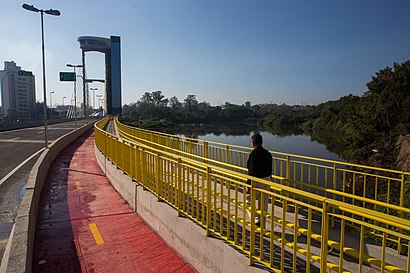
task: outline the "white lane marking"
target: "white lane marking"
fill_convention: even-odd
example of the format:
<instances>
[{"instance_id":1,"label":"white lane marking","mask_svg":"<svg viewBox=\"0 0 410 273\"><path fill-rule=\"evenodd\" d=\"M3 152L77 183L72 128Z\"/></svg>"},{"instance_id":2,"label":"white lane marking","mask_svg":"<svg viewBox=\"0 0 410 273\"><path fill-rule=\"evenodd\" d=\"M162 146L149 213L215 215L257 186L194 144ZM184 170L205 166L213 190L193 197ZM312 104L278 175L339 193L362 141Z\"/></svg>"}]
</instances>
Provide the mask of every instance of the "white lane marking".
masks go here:
<instances>
[{"instance_id":1,"label":"white lane marking","mask_svg":"<svg viewBox=\"0 0 410 273\"><path fill-rule=\"evenodd\" d=\"M43 134L44 131L39 131L41 132L37 132L37 134Z\"/></svg>"},{"instance_id":2,"label":"white lane marking","mask_svg":"<svg viewBox=\"0 0 410 273\"><path fill-rule=\"evenodd\" d=\"M0 139L0 142L17 143L44 143L44 140L30 140L14 139ZM48 142L52 142L51 140Z\"/></svg>"},{"instance_id":3,"label":"white lane marking","mask_svg":"<svg viewBox=\"0 0 410 273\"><path fill-rule=\"evenodd\" d=\"M43 151L44 151L45 148L43 148L36 152L28 158L21 163L10 172L4 177L0 180L0 186L10 177L16 172L20 169L18 168L20 168L34 157Z\"/></svg>"},{"instance_id":4,"label":"white lane marking","mask_svg":"<svg viewBox=\"0 0 410 273\"><path fill-rule=\"evenodd\" d=\"M73 130L78 128L72 127L50 127L47 129L54 130Z\"/></svg>"},{"instance_id":5,"label":"white lane marking","mask_svg":"<svg viewBox=\"0 0 410 273\"><path fill-rule=\"evenodd\" d=\"M16 140L20 139L20 137L16 137L12 139L7 140L11 142L12 142Z\"/></svg>"},{"instance_id":6,"label":"white lane marking","mask_svg":"<svg viewBox=\"0 0 410 273\"><path fill-rule=\"evenodd\" d=\"M31 128L26 128L13 130L5 131L0 132L0 134L4 134L18 132L28 130L39 130L39 127L33 127ZM40 127L41 131L42 130L41 128L43 127Z\"/></svg>"}]
</instances>

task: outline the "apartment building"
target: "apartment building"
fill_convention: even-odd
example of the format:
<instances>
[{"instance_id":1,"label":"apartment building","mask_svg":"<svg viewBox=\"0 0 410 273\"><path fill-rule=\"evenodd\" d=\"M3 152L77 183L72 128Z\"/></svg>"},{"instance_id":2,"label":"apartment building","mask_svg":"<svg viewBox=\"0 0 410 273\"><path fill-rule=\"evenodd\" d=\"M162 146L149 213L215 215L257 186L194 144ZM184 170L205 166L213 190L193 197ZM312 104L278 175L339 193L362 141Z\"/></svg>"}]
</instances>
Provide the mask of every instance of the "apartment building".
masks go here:
<instances>
[{"instance_id":1,"label":"apartment building","mask_svg":"<svg viewBox=\"0 0 410 273\"><path fill-rule=\"evenodd\" d=\"M20 66L17 66L14 61L4 61L4 70L0 70L0 78L2 110L0 114L3 119L15 120L18 119L30 119L30 116L34 109L36 100L35 93L35 76L29 71L22 70Z\"/></svg>"}]
</instances>

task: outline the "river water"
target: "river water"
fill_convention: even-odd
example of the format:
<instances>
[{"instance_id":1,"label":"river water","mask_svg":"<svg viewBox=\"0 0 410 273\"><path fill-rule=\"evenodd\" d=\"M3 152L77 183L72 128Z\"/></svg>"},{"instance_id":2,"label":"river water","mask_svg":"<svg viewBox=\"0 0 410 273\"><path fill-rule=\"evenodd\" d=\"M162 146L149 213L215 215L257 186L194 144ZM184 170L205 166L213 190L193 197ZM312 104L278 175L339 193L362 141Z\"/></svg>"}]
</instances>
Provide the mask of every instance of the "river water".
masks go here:
<instances>
[{"instance_id":1,"label":"river water","mask_svg":"<svg viewBox=\"0 0 410 273\"><path fill-rule=\"evenodd\" d=\"M186 128L182 131L178 130L171 133L208 141L211 141L240 146L251 147L250 139L253 134L258 133L262 135L264 141L263 146L270 151L282 152L297 155L309 156L319 158L327 159L331 160L342 161L337 154L327 149L325 145L313 140L309 135L303 134L283 134L285 133L277 134L261 129L252 130L234 127L228 127L224 126L224 128L208 126L207 127L197 128Z\"/></svg>"}]
</instances>

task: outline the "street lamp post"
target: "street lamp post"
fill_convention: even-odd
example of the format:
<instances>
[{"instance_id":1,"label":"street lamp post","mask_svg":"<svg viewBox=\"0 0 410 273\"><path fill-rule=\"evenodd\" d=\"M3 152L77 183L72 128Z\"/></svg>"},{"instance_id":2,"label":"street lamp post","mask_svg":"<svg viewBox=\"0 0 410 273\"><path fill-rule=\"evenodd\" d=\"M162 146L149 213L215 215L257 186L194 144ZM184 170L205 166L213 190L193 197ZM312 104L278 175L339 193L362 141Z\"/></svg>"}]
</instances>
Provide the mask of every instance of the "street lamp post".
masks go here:
<instances>
[{"instance_id":1,"label":"street lamp post","mask_svg":"<svg viewBox=\"0 0 410 273\"><path fill-rule=\"evenodd\" d=\"M104 107L103 106L104 102L104 98L100 98L99 100L100 106L101 109L102 107L102 114L104 117L105 112L104 114Z\"/></svg>"},{"instance_id":2,"label":"street lamp post","mask_svg":"<svg viewBox=\"0 0 410 273\"><path fill-rule=\"evenodd\" d=\"M47 113L46 94L46 83L45 64L45 60L44 39L44 28L43 17L43 13L45 13L49 15L58 16L60 15L60 11L51 9L47 10L39 9L33 6L34 5L23 4L22 7L27 10L34 12L40 12L41 16L41 23L42 45L42 57L43 79L43 91L44 103L43 107L44 117L44 128L45 144L45 148L48 148L47 124Z\"/></svg>"},{"instance_id":3,"label":"street lamp post","mask_svg":"<svg viewBox=\"0 0 410 273\"><path fill-rule=\"evenodd\" d=\"M77 79L76 72L76 68L79 68L83 66L81 65L76 65L70 64L66 64L67 67L72 67L74 71L75 76L74 83L74 106L75 122L75 126L77 126L77 109L76 92L76 77Z\"/></svg>"},{"instance_id":4,"label":"street lamp post","mask_svg":"<svg viewBox=\"0 0 410 273\"><path fill-rule=\"evenodd\" d=\"M89 89L93 91L93 108L96 109L95 100L95 91L99 89L97 88L91 88Z\"/></svg>"},{"instance_id":5,"label":"street lamp post","mask_svg":"<svg viewBox=\"0 0 410 273\"><path fill-rule=\"evenodd\" d=\"M52 120L53 107L52 102L52 94L56 93L53 91L51 91L50 94L50 120Z\"/></svg>"},{"instance_id":6,"label":"street lamp post","mask_svg":"<svg viewBox=\"0 0 410 273\"><path fill-rule=\"evenodd\" d=\"M98 108L102 107L100 106L100 102L102 95L96 95L97 99L98 97L99 107Z\"/></svg>"}]
</instances>

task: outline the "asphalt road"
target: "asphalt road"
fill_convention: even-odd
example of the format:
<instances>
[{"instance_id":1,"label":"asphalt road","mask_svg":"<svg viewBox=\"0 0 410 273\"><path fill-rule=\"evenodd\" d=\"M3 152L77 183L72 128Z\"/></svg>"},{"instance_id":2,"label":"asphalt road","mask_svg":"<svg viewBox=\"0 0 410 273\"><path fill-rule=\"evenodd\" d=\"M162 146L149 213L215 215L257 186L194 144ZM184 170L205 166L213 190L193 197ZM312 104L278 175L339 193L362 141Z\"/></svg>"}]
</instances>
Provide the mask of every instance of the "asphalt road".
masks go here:
<instances>
[{"instance_id":1,"label":"asphalt road","mask_svg":"<svg viewBox=\"0 0 410 273\"><path fill-rule=\"evenodd\" d=\"M25 188L31 169L41 153L44 146L44 126L0 132L0 257L2 257L4 250L6 244L22 198L24 194ZM48 140L50 144L61 136L75 129L75 122L65 122L67 123L54 124L48 126ZM77 127L84 125L86 121L80 119L77 123Z\"/></svg>"}]
</instances>

